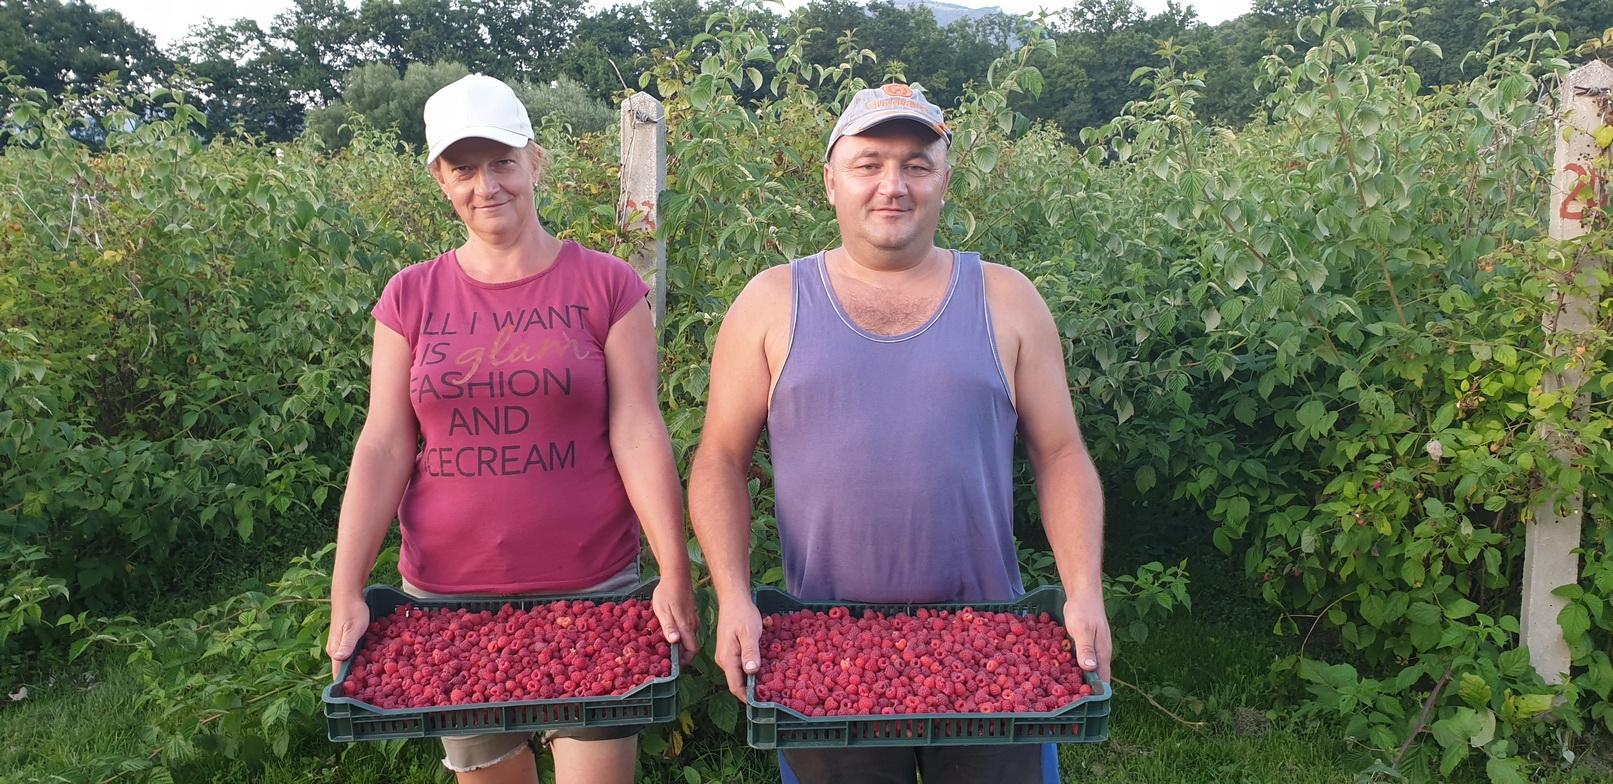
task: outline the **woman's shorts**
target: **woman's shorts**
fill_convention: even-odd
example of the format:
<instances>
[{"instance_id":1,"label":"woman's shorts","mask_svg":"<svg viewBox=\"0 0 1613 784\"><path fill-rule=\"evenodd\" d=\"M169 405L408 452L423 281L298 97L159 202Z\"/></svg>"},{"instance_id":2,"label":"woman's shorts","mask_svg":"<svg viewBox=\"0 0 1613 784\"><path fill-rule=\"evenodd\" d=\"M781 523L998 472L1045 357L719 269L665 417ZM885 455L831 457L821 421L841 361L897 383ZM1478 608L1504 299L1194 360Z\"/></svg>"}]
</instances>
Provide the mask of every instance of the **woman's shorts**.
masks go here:
<instances>
[{"instance_id":1,"label":"woman's shorts","mask_svg":"<svg viewBox=\"0 0 1613 784\"><path fill-rule=\"evenodd\" d=\"M449 769L458 772L472 771L498 764L516 755L521 749L537 740L532 732L467 736L449 736L440 738L445 752L443 763ZM557 738L568 738L585 741L612 740L635 737L642 726L614 726L599 728L580 728L545 732L540 741L547 743ZM579 591L565 591L556 593L621 593L636 587L640 579L639 565L636 559L624 569L602 582ZM421 598L487 598L487 594L469 594L449 595L427 592L404 580L401 589L409 595Z\"/></svg>"}]
</instances>

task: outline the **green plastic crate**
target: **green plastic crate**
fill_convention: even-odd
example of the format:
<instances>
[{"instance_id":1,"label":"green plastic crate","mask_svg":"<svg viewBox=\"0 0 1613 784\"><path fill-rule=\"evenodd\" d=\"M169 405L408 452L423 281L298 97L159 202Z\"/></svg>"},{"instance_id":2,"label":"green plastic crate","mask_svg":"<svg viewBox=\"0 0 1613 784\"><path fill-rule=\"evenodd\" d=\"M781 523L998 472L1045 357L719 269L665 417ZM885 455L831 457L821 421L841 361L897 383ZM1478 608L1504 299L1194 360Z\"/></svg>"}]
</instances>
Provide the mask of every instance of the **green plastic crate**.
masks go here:
<instances>
[{"instance_id":1,"label":"green plastic crate","mask_svg":"<svg viewBox=\"0 0 1613 784\"><path fill-rule=\"evenodd\" d=\"M678 714L677 680L680 670L678 644L670 645L671 667L669 676L654 679L623 695L560 699L510 701L439 707L385 709L342 694L342 684L352 667L353 657L344 661L335 682L323 689L323 700L329 738L333 741L347 741L456 736L661 723L672 721ZM659 579L652 579L625 593L430 599L413 597L391 586L372 585L363 592L373 620L385 616L401 605L411 604L417 607L496 611L505 604L521 610L547 603L583 599L601 603L635 598L648 600Z\"/></svg>"},{"instance_id":2,"label":"green plastic crate","mask_svg":"<svg viewBox=\"0 0 1613 784\"><path fill-rule=\"evenodd\" d=\"M1041 713L951 713L810 717L777 703L756 701L754 676L747 676L747 743L757 749L1021 744L1036 743L1093 743L1107 740L1112 687L1088 672L1085 680L1096 692L1056 711ZM921 604L894 604L831 602L804 602L776 588L760 587L753 592L757 608L764 616L803 610L824 611L842 606L856 614L869 609L889 615L901 613L913 614L919 608L955 611L969 606L977 611L1039 614L1045 611L1062 623L1063 589L1047 585L1011 602L968 602Z\"/></svg>"}]
</instances>

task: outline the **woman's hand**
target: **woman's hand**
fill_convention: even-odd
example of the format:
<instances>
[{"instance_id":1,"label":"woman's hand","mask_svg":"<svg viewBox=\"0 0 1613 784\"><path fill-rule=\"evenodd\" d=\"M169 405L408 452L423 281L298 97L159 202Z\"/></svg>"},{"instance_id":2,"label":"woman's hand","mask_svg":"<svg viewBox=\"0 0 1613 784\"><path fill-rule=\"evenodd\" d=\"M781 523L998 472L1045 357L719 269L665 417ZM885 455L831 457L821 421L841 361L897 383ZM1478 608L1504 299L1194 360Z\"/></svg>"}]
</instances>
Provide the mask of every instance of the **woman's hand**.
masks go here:
<instances>
[{"instance_id":1,"label":"woman's hand","mask_svg":"<svg viewBox=\"0 0 1613 784\"><path fill-rule=\"evenodd\" d=\"M691 585L687 577L680 579L662 577L652 595L652 607L667 642L681 644L681 661L686 664L691 661L699 646L699 619Z\"/></svg>"},{"instance_id":2,"label":"woman's hand","mask_svg":"<svg viewBox=\"0 0 1613 784\"><path fill-rule=\"evenodd\" d=\"M331 621L326 649L327 654L331 659L332 680L336 680L342 663L351 656L370 621L369 610L361 595L356 596L338 597L333 595L331 605Z\"/></svg>"}]
</instances>

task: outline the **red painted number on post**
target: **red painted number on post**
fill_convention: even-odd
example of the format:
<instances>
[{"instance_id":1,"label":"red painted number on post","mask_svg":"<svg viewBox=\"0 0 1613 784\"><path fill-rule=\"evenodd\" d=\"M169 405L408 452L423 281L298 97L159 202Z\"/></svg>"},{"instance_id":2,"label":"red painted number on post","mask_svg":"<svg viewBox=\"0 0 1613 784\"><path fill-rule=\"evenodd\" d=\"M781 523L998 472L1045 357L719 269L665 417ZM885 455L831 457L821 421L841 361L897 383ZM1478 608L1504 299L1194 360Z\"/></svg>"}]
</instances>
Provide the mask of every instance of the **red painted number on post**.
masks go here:
<instances>
[{"instance_id":1,"label":"red painted number on post","mask_svg":"<svg viewBox=\"0 0 1613 784\"><path fill-rule=\"evenodd\" d=\"M1560 217L1569 220L1582 221L1586 216L1590 206L1603 206L1603 202L1599 195L1602 190L1602 179L1600 173L1593 168L1589 169L1581 164L1574 163L1565 165L1565 171L1577 175L1573 187L1561 202L1559 209Z\"/></svg>"}]
</instances>

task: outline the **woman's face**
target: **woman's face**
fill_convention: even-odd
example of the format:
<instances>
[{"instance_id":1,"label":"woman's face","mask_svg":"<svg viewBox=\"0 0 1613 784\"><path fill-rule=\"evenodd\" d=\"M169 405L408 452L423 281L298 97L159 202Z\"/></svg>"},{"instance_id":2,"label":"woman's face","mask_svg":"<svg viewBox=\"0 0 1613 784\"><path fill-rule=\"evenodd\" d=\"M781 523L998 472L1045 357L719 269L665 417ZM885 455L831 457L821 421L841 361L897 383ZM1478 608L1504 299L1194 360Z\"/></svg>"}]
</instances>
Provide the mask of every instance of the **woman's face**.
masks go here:
<instances>
[{"instance_id":1,"label":"woman's face","mask_svg":"<svg viewBox=\"0 0 1613 784\"><path fill-rule=\"evenodd\" d=\"M432 167L432 173L457 214L471 231L486 238L513 237L526 228L528 221L536 221L534 191L540 175L537 158L529 148L514 148L489 139L472 137L459 141L444 150Z\"/></svg>"}]
</instances>

